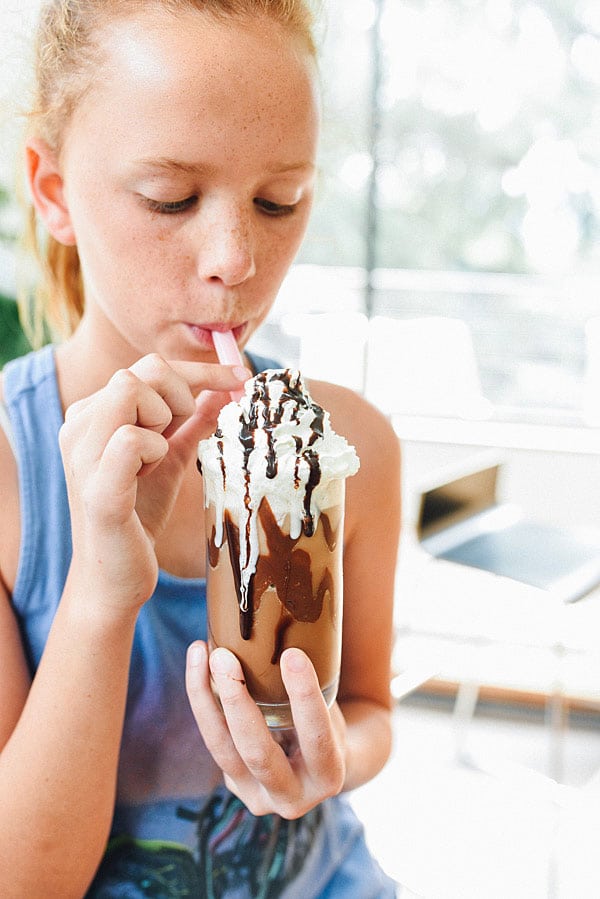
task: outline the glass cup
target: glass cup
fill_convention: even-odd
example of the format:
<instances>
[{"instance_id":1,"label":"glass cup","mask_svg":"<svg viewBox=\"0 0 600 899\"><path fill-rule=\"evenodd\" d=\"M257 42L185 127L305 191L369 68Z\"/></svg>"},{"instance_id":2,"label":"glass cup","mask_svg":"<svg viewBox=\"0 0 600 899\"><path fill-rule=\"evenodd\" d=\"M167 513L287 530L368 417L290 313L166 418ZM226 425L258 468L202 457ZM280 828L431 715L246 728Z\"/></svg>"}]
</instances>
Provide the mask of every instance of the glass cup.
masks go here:
<instances>
[{"instance_id":1,"label":"glass cup","mask_svg":"<svg viewBox=\"0 0 600 899\"><path fill-rule=\"evenodd\" d=\"M329 707L335 699L339 683L343 597L342 561L345 482L341 479L330 486L331 506L321 512L310 537L303 531L298 539L289 536L289 517L279 528L266 497L262 500L258 513L257 529L259 553L255 572L249 583L246 604L240 598L240 536L245 540L246 518L237 521L226 509L222 528L216 528L215 505L209 504L206 509L207 556L206 575L209 648L225 647L233 652L241 663L249 692L260 708L270 729L275 732L293 728L291 708L281 676L279 662L282 652L289 647L298 647L306 653L315 667L322 693ZM220 530L223 534L221 545L216 546L216 535Z\"/></svg>"}]
</instances>

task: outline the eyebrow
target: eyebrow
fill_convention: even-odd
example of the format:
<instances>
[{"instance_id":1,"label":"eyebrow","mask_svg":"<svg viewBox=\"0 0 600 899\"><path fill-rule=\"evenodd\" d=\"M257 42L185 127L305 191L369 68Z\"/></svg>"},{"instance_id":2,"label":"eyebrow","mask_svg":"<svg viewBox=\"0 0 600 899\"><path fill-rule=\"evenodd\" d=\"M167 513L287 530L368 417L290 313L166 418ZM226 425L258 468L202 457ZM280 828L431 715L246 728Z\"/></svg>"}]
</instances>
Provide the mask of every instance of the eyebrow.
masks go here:
<instances>
[{"instance_id":1,"label":"eyebrow","mask_svg":"<svg viewBox=\"0 0 600 899\"><path fill-rule=\"evenodd\" d=\"M147 157L138 160L138 165L145 168L170 173L191 175L206 174L213 174L216 170L215 166L204 164L189 163L167 157ZM268 170L267 174L276 175L307 171L315 171L316 165L312 162L298 162L278 166Z\"/></svg>"}]
</instances>

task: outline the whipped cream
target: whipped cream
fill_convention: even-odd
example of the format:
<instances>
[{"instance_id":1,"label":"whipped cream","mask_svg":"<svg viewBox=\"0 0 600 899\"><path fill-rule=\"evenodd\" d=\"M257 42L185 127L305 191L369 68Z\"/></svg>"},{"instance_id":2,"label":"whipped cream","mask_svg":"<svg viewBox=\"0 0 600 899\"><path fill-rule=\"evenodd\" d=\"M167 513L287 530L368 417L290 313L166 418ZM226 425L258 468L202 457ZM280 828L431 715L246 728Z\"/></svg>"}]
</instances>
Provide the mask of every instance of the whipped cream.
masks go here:
<instances>
[{"instance_id":1,"label":"whipped cream","mask_svg":"<svg viewBox=\"0 0 600 899\"><path fill-rule=\"evenodd\" d=\"M263 498L267 499L279 527L286 530L293 539L314 533L321 512L338 504L340 495L340 481L356 473L359 467L359 460L354 448L331 428L329 414L313 401L299 372L288 369L268 369L246 383L243 398L225 405L219 414L217 430L210 438L200 441L198 448L199 465L204 479L204 501L206 506L214 504L216 512L215 546L222 546L224 535L224 515L227 510L240 529L240 569L241 581L240 602L242 610L247 599L248 585L258 560L257 514Z\"/></svg>"}]
</instances>

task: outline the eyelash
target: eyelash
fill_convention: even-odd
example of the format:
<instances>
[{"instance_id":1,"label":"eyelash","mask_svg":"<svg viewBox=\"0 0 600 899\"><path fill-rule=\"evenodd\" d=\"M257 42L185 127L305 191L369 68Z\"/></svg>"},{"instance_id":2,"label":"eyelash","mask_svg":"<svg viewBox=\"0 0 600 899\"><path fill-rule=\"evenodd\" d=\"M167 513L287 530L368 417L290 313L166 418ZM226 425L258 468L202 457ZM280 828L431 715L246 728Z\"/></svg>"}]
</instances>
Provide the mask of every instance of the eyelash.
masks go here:
<instances>
[{"instance_id":1,"label":"eyelash","mask_svg":"<svg viewBox=\"0 0 600 899\"><path fill-rule=\"evenodd\" d=\"M151 212L166 215L173 215L180 214L194 207L199 199L194 195L179 201L169 202L156 201L149 198L143 198L146 206ZM262 212L271 217L282 217L293 214L296 209L296 204L279 204L260 198L256 198L253 202Z\"/></svg>"},{"instance_id":2,"label":"eyelash","mask_svg":"<svg viewBox=\"0 0 600 899\"><path fill-rule=\"evenodd\" d=\"M273 217L282 217L293 214L296 210L296 204L279 204L260 198L254 199L254 204L262 210L266 214Z\"/></svg>"},{"instance_id":3,"label":"eyelash","mask_svg":"<svg viewBox=\"0 0 600 899\"><path fill-rule=\"evenodd\" d=\"M195 196L191 196L183 200L172 202L166 202L156 201L149 198L144 198L144 203L151 212L168 215L178 214L184 212L193 207L196 203L198 198Z\"/></svg>"}]
</instances>

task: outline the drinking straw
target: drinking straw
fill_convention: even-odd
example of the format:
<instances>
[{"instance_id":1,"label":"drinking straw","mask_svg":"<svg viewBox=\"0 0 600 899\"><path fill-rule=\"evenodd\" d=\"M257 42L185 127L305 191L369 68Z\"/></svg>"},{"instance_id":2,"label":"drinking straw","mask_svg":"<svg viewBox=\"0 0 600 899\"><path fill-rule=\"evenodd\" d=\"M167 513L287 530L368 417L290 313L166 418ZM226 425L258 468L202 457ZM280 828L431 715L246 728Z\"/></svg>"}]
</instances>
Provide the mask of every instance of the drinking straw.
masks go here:
<instances>
[{"instance_id":1,"label":"drinking straw","mask_svg":"<svg viewBox=\"0 0 600 899\"><path fill-rule=\"evenodd\" d=\"M211 333L216 353L221 364L242 366L240 367L246 367L241 355L236 341L232 331L227 331L221 332L213 330ZM243 390L239 391L232 391L230 395L233 401L239 401L244 394Z\"/></svg>"}]
</instances>

